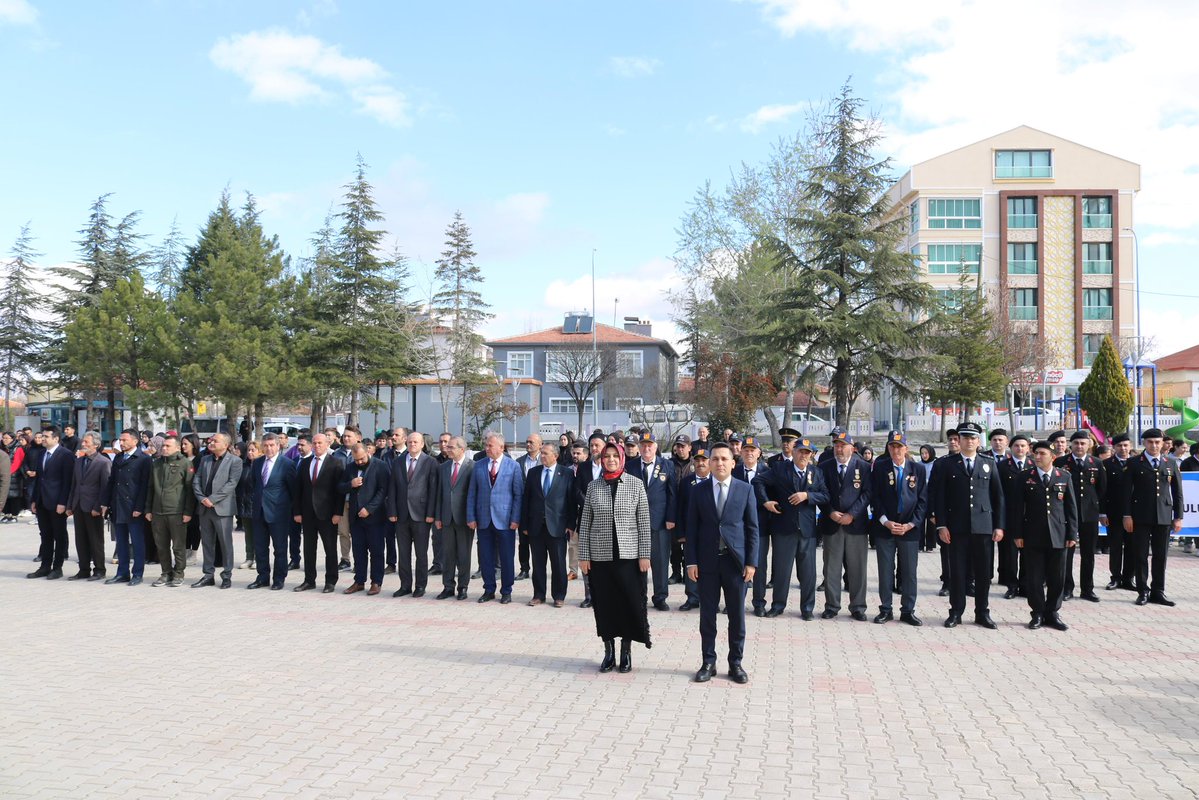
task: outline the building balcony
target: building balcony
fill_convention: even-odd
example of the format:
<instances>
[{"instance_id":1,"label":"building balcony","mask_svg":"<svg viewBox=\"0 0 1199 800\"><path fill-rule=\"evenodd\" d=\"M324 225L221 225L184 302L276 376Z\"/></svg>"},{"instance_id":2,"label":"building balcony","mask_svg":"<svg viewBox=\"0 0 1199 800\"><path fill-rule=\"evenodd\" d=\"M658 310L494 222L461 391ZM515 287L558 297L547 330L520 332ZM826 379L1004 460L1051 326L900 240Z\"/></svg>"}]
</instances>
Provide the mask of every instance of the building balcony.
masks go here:
<instances>
[{"instance_id":1,"label":"building balcony","mask_svg":"<svg viewBox=\"0 0 1199 800\"><path fill-rule=\"evenodd\" d=\"M1009 274L1016 275L1036 275L1038 272L1038 262L1034 259L1029 260L1013 260L1008 262L1008 268Z\"/></svg>"},{"instance_id":2,"label":"building balcony","mask_svg":"<svg viewBox=\"0 0 1199 800\"><path fill-rule=\"evenodd\" d=\"M1083 265L1083 274L1092 275L1112 275L1112 260L1084 260Z\"/></svg>"},{"instance_id":3,"label":"building balcony","mask_svg":"<svg viewBox=\"0 0 1199 800\"><path fill-rule=\"evenodd\" d=\"M1034 306L1030 307L1026 306L1009 306L1009 319L1016 321L1035 321L1038 317L1038 307Z\"/></svg>"},{"instance_id":4,"label":"building balcony","mask_svg":"<svg viewBox=\"0 0 1199 800\"><path fill-rule=\"evenodd\" d=\"M1036 229L1038 226L1038 214L1008 214L1008 229Z\"/></svg>"},{"instance_id":5,"label":"building balcony","mask_svg":"<svg viewBox=\"0 0 1199 800\"><path fill-rule=\"evenodd\" d=\"M1101 229L1105 228L1110 229L1112 226L1112 214L1083 214L1083 228L1094 229Z\"/></svg>"},{"instance_id":6,"label":"building balcony","mask_svg":"<svg viewBox=\"0 0 1199 800\"><path fill-rule=\"evenodd\" d=\"M1083 320L1112 320L1113 314L1113 310L1111 306L1084 306L1083 311Z\"/></svg>"}]
</instances>

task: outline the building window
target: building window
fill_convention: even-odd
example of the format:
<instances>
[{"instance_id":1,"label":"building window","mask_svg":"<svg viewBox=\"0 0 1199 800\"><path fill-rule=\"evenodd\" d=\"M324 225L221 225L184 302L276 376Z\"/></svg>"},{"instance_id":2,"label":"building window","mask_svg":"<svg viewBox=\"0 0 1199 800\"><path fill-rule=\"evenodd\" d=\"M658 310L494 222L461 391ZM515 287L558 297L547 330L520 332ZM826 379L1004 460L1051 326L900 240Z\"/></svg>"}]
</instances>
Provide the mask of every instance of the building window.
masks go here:
<instances>
[{"instance_id":1,"label":"building window","mask_svg":"<svg viewBox=\"0 0 1199 800\"><path fill-rule=\"evenodd\" d=\"M1112 311L1112 291L1109 287L1099 289L1083 289L1083 320L1111 320L1113 315Z\"/></svg>"},{"instance_id":2,"label":"building window","mask_svg":"<svg viewBox=\"0 0 1199 800\"><path fill-rule=\"evenodd\" d=\"M550 398L550 412L560 414L578 414L577 405L574 399L569 397L565 398ZM594 398L588 397L584 403L584 414L594 413Z\"/></svg>"},{"instance_id":3,"label":"building window","mask_svg":"<svg viewBox=\"0 0 1199 800\"><path fill-rule=\"evenodd\" d=\"M1052 156L1050 150L996 150L995 155L995 179L1048 178L1053 178Z\"/></svg>"},{"instance_id":4,"label":"building window","mask_svg":"<svg viewBox=\"0 0 1199 800\"><path fill-rule=\"evenodd\" d=\"M1009 229L1034 229L1038 228L1037 207L1037 199L1033 197L1024 197L1020 198L1007 198L1007 225Z\"/></svg>"},{"instance_id":5,"label":"building window","mask_svg":"<svg viewBox=\"0 0 1199 800\"><path fill-rule=\"evenodd\" d=\"M639 407L643 405L642 398L640 397L618 397L615 402L617 410L631 410Z\"/></svg>"},{"instance_id":6,"label":"building window","mask_svg":"<svg viewBox=\"0 0 1199 800\"><path fill-rule=\"evenodd\" d=\"M643 377L643 352L639 350L623 350L618 353L616 369L616 377L623 378L639 378Z\"/></svg>"},{"instance_id":7,"label":"building window","mask_svg":"<svg viewBox=\"0 0 1199 800\"><path fill-rule=\"evenodd\" d=\"M958 289L936 289L935 293L937 300L943 309L947 312L956 312L961 308L962 302L962 292Z\"/></svg>"},{"instance_id":8,"label":"building window","mask_svg":"<svg viewBox=\"0 0 1199 800\"><path fill-rule=\"evenodd\" d=\"M1011 298L1009 306L1009 318L1013 320L1037 320L1037 290L1033 288L1011 289Z\"/></svg>"},{"instance_id":9,"label":"building window","mask_svg":"<svg viewBox=\"0 0 1199 800\"><path fill-rule=\"evenodd\" d=\"M919 199L911 203L909 207L909 230L912 234L918 232L920 228L919 205Z\"/></svg>"},{"instance_id":10,"label":"building window","mask_svg":"<svg viewBox=\"0 0 1199 800\"><path fill-rule=\"evenodd\" d=\"M933 229L981 229L981 200L976 199L928 199L928 228Z\"/></svg>"},{"instance_id":11,"label":"building window","mask_svg":"<svg viewBox=\"0 0 1199 800\"><path fill-rule=\"evenodd\" d=\"M1084 243L1083 268L1083 274L1099 274L1108 275L1112 274L1112 245L1109 241L1105 243Z\"/></svg>"},{"instance_id":12,"label":"building window","mask_svg":"<svg viewBox=\"0 0 1199 800\"><path fill-rule=\"evenodd\" d=\"M516 351L508 353L507 366L507 377L533 377L533 353L530 351Z\"/></svg>"},{"instance_id":13,"label":"building window","mask_svg":"<svg viewBox=\"0 0 1199 800\"><path fill-rule=\"evenodd\" d=\"M1104 338L1104 334L1087 334L1083 336L1083 364L1088 367L1092 365Z\"/></svg>"},{"instance_id":14,"label":"building window","mask_svg":"<svg viewBox=\"0 0 1199 800\"><path fill-rule=\"evenodd\" d=\"M1083 197L1083 228L1112 228L1111 198L1107 196L1099 197Z\"/></svg>"},{"instance_id":15,"label":"building window","mask_svg":"<svg viewBox=\"0 0 1199 800\"><path fill-rule=\"evenodd\" d=\"M929 244L927 260L929 274L957 274L963 272L978 274L981 255L981 244Z\"/></svg>"},{"instance_id":16,"label":"building window","mask_svg":"<svg viewBox=\"0 0 1199 800\"><path fill-rule=\"evenodd\" d=\"M1008 251L1008 272L1012 275L1036 275L1038 271L1036 248L1036 243L1009 243L1007 247Z\"/></svg>"}]
</instances>

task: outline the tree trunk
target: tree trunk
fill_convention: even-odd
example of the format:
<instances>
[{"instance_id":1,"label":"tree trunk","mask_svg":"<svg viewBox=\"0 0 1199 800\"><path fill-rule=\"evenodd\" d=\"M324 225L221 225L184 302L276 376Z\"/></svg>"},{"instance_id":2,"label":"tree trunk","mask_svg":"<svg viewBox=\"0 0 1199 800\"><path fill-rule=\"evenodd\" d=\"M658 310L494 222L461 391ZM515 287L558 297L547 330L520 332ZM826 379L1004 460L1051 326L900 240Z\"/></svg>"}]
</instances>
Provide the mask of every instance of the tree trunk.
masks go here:
<instances>
[{"instance_id":1,"label":"tree trunk","mask_svg":"<svg viewBox=\"0 0 1199 800\"><path fill-rule=\"evenodd\" d=\"M396 427L395 422L395 401L396 387L394 383L389 384L389 397L388 428L390 432ZM448 430L446 426L443 426L442 431Z\"/></svg>"},{"instance_id":2,"label":"tree trunk","mask_svg":"<svg viewBox=\"0 0 1199 800\"><path fill-rule=\"evenodd\" d=\"M780 426L777 416L773 410L773 406L768 405L763 407L764 416L766 417L770 430L772 442L780 446L781 444L778 431Z\"/></svg>"},{"instance_id":3,"label":"tree trunk","mask_svg":"<svg viewBox=\"0 0 1199 800\"><path fill-rule=\"evenodd\" d=\"M260 395L254 405L254 439L261 442L264 435L264 402Z\"/></svg>"},{"instance_id":4,"label":"tree trunk","mask_svg":"<svg viewBox=\"0 0 1199 800\"><path fill-rule=\"evenodd\" d=\"M107 414L106 414L110 431L110 435L115 439L119 432L119 428L117 422L116 410L115 385L110 383L106 388L106 398L108 403Z\"/></svg>"},{"instance_id":5,"label":"tree trunk","mask_svg":"<svg viewBox=\"0 0 1199 800\"><path fill-rule=\"evenodd\" d=\"M940 402L940 440L947 441L946 431L947 429L947 416L945 410L945 402L942 398Z\"/></svg>"},{"instance_id":6,"label":"tree trunk","mask_svg":"<svg viewBox=\"0 0 1199 800\"><path fill-rule=\"evenodd\" d=\"M315 434L318 430L320 402L314 397L311 402L309 426L310 432Z\"/></svg>"}]
</instances>

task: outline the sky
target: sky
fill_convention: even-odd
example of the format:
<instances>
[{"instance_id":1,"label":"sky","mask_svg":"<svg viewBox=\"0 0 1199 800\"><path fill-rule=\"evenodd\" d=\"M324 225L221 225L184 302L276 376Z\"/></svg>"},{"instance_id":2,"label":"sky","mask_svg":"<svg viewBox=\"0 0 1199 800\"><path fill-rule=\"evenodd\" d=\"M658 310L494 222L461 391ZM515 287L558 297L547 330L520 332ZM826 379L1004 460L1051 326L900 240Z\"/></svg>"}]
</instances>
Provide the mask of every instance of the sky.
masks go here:
<instances>
[{"instance_id":1,"label":"sky","mask_svg":"<svg viewBox=\"0 0 1199 800\"><path fill-rule=\"evenodd\" d=\"M590 308L593 261L599 321L633 315L653 321L655 335L674 338L668 289L680 284L672 266L679 222L696 190L709 180L719 187L738 164L764 162L773 144L801 129L807 109L831 99L847 79L884 124L884 146L897 178L913 164L1025 123L1142 165L1142 185L1133 213L1140 244L1143 327L1159 356L1199 343L1195 250L1199 243L1199 66L1192 54L1199 4L1187 2L1004 2L909 1L904 3L839 0L679 0L404 2L177 0L98 3L0 0L0 259L28 221L45 265L71 262L91 202L107 192L114 217L139 209L149 245L164 237L174 220L192 242L223 190L256 196L265 226L295 259L308 255L312 238L363 156L392 244L410 258L414 300L428 296L446 227L458 209L470 226L493 313L484 335L498 338L561 324L562 312Z\"/></svg>"}]
</instances>

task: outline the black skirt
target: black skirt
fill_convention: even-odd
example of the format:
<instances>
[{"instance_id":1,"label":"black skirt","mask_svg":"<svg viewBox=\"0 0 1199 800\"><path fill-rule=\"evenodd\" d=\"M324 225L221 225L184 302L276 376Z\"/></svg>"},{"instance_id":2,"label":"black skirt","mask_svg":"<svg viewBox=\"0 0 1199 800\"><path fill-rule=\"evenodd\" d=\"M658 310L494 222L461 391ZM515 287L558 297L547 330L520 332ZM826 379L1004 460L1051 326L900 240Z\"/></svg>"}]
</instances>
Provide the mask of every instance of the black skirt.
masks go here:
<instances>
[{"instance_id":1,"label":"black skirt","mask_svg":"<svg viewBox=\"0 0 1199 800\"><path fill-rule=\"evenodd\" d=\"M648 649L651 645L647 611L647 573L640 571L638 559L622 559L614 561L592 561L588 578L597 633L601 639L628 639L644 643Z\"/></svg>"}]
</instances>

